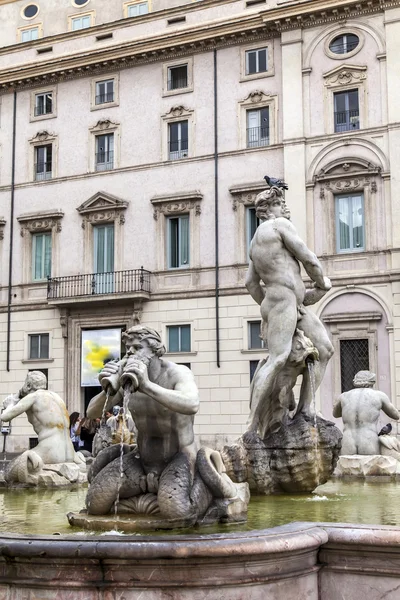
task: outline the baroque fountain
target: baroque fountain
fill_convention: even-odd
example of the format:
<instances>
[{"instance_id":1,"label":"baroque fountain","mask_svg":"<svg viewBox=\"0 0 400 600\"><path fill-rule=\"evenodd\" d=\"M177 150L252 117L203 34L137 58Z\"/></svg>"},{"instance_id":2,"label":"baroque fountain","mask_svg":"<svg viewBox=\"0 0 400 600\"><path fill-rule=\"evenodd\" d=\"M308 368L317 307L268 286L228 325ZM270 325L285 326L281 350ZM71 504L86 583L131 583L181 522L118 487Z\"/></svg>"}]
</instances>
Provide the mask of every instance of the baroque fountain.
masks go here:
<instances>
[{"instance_id":1,"label":"baroque fountain","mask_svg":"<svg viewBox=\"0 0 400 600\"><path fill-rule=\"evenodd\" d=\"M137 429L137 444L124 443L125 436L120 434L120 443L103 448L88 469L89 488L83 509L68 512L71 535L43 535L3 534L0 538L0 597L91 600L206 599L252 600L289 598L321 600L352 599L364 585L369 599L395 599L400 585L400 530L392 527L299 522L270 529L253 517L245 524L261 495L269 497L274 510L284 512L286 498L297 499L331 479L340 455L342 435L336 426L316 412L315 395L333 351L324 327L308 307L316 302L332 287L318 260L297 234L284 201L282 180L270 180L270 187L256 197L256 210L261 223L252 241L246 287L261 309L263 338L269 350L269 358L259 364L251 385L249 418L246 432L233 444L220 451L198 447L192 429L200 398L191 370L163 359L165 349L158 332L139 324L125 333L126 354L120 361L107 363L99 375L102 391L89 403L88 416L104 418L106 410L121 403L125 414L130 410ZM39 434L39 449L22 455L10 463L5 474L8 485L44 486L43 472L60 472L59 464L75 465L82 472L82 459L70 450L63 425L59 425L58 456L49 456L54 444L45 442L55 422L47 417L56 404L60 416L63 412L62 400L38 386L10 399L2 418L8 421L24 411ZM366 390L374 395L356 402L373 404L371 423L381 408L395 420L399 413L376 390ZM335 407L335 416L344 416L345 446L350 447L355 422L345 407L348 397L341 397ZM301 263L313 283L306 290L300 274ZM397 453L396 441L387 439L380 446ZM300 375L303 381L297 403L293 391ZM300 520L294 504L286 520ZM380 407L375 406L376 395L380 395ZM24 488L24 501L32 490ZM258 496L249 503L250 491Z\"/></svg>"}]
</instances>

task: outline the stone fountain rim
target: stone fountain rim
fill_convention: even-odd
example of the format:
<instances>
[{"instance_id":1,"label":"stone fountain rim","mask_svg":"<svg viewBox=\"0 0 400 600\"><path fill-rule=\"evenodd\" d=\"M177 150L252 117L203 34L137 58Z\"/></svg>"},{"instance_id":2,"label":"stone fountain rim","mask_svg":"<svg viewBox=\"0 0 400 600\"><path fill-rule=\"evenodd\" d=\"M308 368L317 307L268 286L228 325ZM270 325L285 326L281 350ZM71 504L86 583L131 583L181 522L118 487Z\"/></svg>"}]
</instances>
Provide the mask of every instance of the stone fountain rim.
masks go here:
<instances>
[{"instance_id":1,"label":"stone fountain rim","mask_svg":"<svg viewBox=\"0 0 400 600\"><path fill-rule=\"evenodd\" d=\"M166 536L142 535L88 535L84 533L77 535L55 535L17 534L7 533L0 535L0 556L4 558L11 557L35 558L45 560L53 558L64 559L136 559L215 559L235 556L244 560L250 556L270 554L290 554L297 551L314 551L323 545L352 544L372 549L381 546L389 552L391 547L398 547L400 543L400 527L380 525L321 522L294 522L272 528L245 532L208 534L189 534Z\"/></svg>"}]
</instances>

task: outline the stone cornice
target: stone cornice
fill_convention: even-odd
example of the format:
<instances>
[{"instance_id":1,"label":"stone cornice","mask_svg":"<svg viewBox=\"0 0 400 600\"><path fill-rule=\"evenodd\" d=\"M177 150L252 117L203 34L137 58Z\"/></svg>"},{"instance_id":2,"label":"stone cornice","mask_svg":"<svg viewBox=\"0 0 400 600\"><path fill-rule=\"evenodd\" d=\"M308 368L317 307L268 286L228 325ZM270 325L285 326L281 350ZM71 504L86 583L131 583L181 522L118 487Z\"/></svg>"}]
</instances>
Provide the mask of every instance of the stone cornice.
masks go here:
<instances>
[{"instance_id":1,"label":"stone cornice","mask_svg":"<svg viewBox=\"0 0 400 600\"><path fill-rule=\"evenodd\" d=\"M140 64L162 60L167 60L177 57L200 52L218 47L223 47L265 37L268 30L258 14L243 15L243 14L228 20L220 20L158 35L132 39L119 44L52 58L45 62L22 64L0 71L0 90L4 92L10 89L22 89L90 75L105 71L118 70ZM47 38L46 45L51 44L51 39Z\"/></svg>"},{"instance_id":2,"label":"stone cornice","mask_svg":"<svg viewBox=\"0 0 400 600\"><path fill-rule=\"evenodd\" d=\"M23 89L45 84L52 84L58 81L93 75L106 71L118 70L136 65L159 60L167 60L182 56L279 35L282 31L304 27L308 27L335 22L341 19L382 12L386 9L400 6L400 0L310 0L304 3L262 11L258 13L240 14L227 20L221 19L214 22L209 21L198 25L143 38L134 38L126 42L64 56L55 57L45 62L37 62L19 65L10 69L0 70L0 90ZM112 31L117 27L127 26L127 19L111 23L91 28L90 34ZM166 11L157 11L145 16L156 19L163 18L173 9ZM44 41L46 45L58 42L63 36L51 36ZM202 6L216 4L218 0L203 0ZM200 5L185 5L185 10L199 9ZM184 7L175 7L178 13ZM78 34L88 35L86 31Z\"/></svg>"},{"instance_id":3,"label":"stone cornice","mask_svg":"<svg viewBox=\"0 0 400 600\"><path fill-rule=\"evenodd\" d=\"M278 32L305 27L310 27L332 23L337 21L375 13L400 6L400 0L309 0L303 3L284 7L278 7L262 13L262 18L267 26L271 21L275 23L275 28Z\"/></svg>"},{"instance_id":4,"label":"stone cornice","mask_svg":"<svg viewBox=\"0 0 400 600\"><path fill-rule=\"evenodd\" d=\"M238 207L238 203L246 205L250 205L254 204L255 199L258 193L263 192L266 188L266 184L262 182L255 183L246 183L230 187L229 190L230 194L233 196L232 201L232 208L235 212Z\"/></svg>"}]
</instances>

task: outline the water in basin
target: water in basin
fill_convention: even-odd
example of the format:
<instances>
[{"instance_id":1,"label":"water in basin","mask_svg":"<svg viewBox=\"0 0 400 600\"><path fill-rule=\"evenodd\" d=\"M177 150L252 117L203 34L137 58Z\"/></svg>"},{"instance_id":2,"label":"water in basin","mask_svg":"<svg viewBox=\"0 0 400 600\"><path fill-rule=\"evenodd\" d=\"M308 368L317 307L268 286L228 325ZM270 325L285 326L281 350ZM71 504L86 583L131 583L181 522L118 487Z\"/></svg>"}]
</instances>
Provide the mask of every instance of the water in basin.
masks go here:
<instances>
[{"instance_id":1,"label":"water in basin","mask_svg":"<svg viewBox=\"0 0 400 600\"><path fill-rule=\"evenodd\" d=\"M344 522L364 524L376 524L400 526L400 513L398 509L398 483L391 481L355 481L349 482L336 480L319 487L313 494L297 495L263 496L252 497L249 507L247 523L227 526L222 525L169 532L174 534L201 533L220 533L228 531L245 531L268 528L296 521L329 522ZM41 534L52 534L57 533L82 535L80 531L69 526L66 516L68 512L77 512L83 508L87 489L82 487L75 489L41 490L37 489L0 489L0 529L2 533ZM160 535L167 535L164 530Z\"/></svg>"}]
</instances>

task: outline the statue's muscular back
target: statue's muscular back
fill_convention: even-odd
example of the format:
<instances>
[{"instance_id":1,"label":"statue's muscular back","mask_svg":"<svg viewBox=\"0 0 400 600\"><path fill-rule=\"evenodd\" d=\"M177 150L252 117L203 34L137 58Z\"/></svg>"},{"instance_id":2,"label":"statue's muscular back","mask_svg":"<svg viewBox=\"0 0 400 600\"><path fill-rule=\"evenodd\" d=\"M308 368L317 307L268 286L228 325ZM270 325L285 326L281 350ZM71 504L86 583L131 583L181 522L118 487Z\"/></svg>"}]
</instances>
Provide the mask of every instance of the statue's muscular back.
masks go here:
<instances>
[{"instance_id":1,"label":"statue's muscular back","mask_svg":"<svg viewBox=\"0 0 400 600\"><path fill-rule=\"evenodd\" d=\"M257 229L252 241L250 249L250 257L259 276L266 286L266 293L273 292L275 286L283 287L294 292L296 296L297 304L301 304L304 300L305 288L300 273L300 266L298 261L293 254L285 246L283 237L286 230L297 236L296 230L287 218L280 217L279 218L263 222Z\"/></svg>"}]
</instances>

